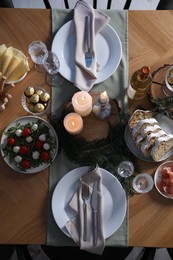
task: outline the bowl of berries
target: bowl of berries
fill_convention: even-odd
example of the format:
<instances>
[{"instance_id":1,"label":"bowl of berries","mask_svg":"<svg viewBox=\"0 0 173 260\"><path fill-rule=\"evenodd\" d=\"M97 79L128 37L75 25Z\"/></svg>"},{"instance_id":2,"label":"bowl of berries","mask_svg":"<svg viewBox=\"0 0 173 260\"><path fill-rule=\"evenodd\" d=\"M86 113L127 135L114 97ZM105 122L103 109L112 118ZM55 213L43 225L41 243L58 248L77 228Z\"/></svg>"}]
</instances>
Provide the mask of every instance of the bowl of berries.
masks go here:
<instances>
[{"instance_id":1,"label":"bowl of berries","mask_svg":"<svg viewBox=\"0 0 173 260\"><path fill-rule=\"evenodd\" d=\"M5 129L2 134L1 139L1 152L2 156L9 167L18 172L29 174L36 173L41 171L48 167L53 161L57 155L58 147L58 138L56 133L53 127L45 120L39 117L33 116L27 116L18 118L9 124Z\"/></svg>"}]
</instances>

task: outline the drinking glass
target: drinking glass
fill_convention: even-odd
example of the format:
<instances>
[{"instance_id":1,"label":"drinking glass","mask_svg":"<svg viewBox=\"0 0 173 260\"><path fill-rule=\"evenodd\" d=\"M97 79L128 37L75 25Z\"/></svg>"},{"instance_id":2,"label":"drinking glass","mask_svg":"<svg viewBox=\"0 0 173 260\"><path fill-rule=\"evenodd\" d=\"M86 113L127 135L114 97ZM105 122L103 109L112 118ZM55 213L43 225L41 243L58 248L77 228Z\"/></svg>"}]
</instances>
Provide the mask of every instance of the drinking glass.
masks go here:
<instances>
[{"instance_id":1,"label":"drinking glass","mask_svg":"<svg viewBox=\"0 0 173 260\"><path fill-rule=\"evenodd\" d=\"M152 176L149 176L151 175L145 173L141 173L141 174L136 175L132 182L132 186L134 190L138 193L146 193L150 191L151 190L152 190L154 183Z\"/></svg>"},{"instance_id":2,"label":"drinking glass","mask_svg":"<svg viewBox=\"0 0 173 260\"><path fill-rule=\"evenodd\" d=\"M28 51L30 55L32 60L35 64L35 68L39 71L41 72L45 72L45 69L43 65L43 58L48 51L47 48L46 44L40 41L35 41L31 42L28 48Z\"/></svg>"},{"instance_id":3,"label":"drinking glass","mask_svg":"<svg viewBox=\"0 0 173 260\"><path fill-rule=\"evenodd\" d=\"M60 64L59 60L57 56L54 52L50 51L48 51L45 55L43 59L43 63L44 67L46 70L48 74L47 75L47 80L48 84L52 85L57 83L58 81L58 75Z\"/></svg>"},{"instance_id":4,"label":"drinking glass","mask_svg":"<svg viewBox=\"0 0 173 260\"><path fill-rule=\"evenodd\" d=\"M119 175L120 176L126 178L130 176L134 173L134 166L132 162L130 161L124 161L120 162L120 163L117 168L117 172Z\"/></svg>"}]
</instances>

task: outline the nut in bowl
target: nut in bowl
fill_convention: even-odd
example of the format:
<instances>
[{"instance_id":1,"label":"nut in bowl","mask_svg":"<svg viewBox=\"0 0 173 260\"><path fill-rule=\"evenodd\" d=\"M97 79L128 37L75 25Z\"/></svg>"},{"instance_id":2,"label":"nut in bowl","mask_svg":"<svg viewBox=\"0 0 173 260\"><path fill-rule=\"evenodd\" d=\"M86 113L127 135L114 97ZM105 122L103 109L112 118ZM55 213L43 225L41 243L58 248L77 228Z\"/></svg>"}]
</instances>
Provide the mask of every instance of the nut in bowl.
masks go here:
<instances>
[{"instance_id":1,"label":"nut in bowl","mask_svg":"<svg viewBox=\"0 0 173 260\"><path fill-rule=\"evenodd\" d=\"M155 186L159 193L163 196L170 199L173 199L173 161L168 161L163 163L157 168L157 169L155 173L154 180Z\"/></svg>"},{"instance_id":2,"label":"nut in bowl","mask_svg":"<svg viewBox=\"0 0 173 260\"><path fill-rule=\"evenodd\" d=\"M27 86L22 96L22 105L25 110L29 113L36 116L40 116L45 114L49 112L48 111L50 106L50 95L46 90L42 88L37 86L38 87Z\"/></svg>"}]
</instances>

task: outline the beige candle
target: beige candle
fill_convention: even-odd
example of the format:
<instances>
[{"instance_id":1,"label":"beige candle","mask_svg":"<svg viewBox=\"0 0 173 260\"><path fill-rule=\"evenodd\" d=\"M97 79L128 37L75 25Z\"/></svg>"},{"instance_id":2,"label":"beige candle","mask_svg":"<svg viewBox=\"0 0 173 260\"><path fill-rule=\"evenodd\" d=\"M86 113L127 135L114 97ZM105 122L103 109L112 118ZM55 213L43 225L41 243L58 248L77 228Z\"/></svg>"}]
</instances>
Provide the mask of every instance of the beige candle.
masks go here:
<instances>
[{"instance_id":1,"label":"beige candle","mask_svg":"<svg viewBox=\"0 0 173 260\"><path fill-rule=\"evenodd\" d=\"M75 135L80 133L82 131L83 127L83 120L81 116L79 114L75 113L70 113L68 114L67 114L63 121L65 129L71 134Z\"/></svg>"},{"instance_id":2,"label":"beige candle","mask_svg":"<svg viewBox=\"0 0 173 260\"><path fill-rule=\"evenodd\" d=\"M90 94L88 92L84 91L80 91L76 93L75 93L72 98L72 104L75 112L82 116L83 117L84 117L90 114L92 110L92 98Z\"/></svg>"}]
</instances>

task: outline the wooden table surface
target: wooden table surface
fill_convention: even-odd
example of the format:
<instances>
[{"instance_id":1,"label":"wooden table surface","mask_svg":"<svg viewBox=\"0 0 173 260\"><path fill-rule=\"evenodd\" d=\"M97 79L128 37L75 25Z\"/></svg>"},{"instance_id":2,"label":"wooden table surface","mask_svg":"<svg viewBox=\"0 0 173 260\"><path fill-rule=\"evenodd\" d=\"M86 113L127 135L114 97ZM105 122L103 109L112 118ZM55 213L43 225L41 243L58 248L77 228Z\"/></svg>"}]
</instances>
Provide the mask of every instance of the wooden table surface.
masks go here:
<instances>
[{"instance_id":1,"label":"wooden table surface","mask_svg":"<svg viewBox=\"0 0 173 260\"><path fill-rule=\"evenodd\" d=\"M0 156L0 219L1 223L0 234L0 244L24 244L46 244L46 236L48 200L48 178L49 170L47 169L39 173L32 175L21 174L11 170ZM129 77L137 69L144 65L149 65L153 71L164 64L172 62L173 52L173 11L129 11ZM150 193L141 195L135 195L129 199L129 246L173 247L173 202L160 196L154 188ZM51 15L49 10L29 9L0 9L0 44L6 43L7 46L13 46L21 50L28 56L27 48L30 42L37 39L44 41L50 49L51 41ZM9 91L13 96L5 111L0 114L0 134L10 122L18 117L28 115L23 109L20 100L25 87L29 85L40 85L49 90L49 86L46 85L45 74L37 72L30 61L31 70L25 79ZM153 175L159 163L147 163L137 159L142 170ZM132 112L138 104L133 102L129 102L129 108ZM150 101L145 101L143 105L147 108L150 108Z\"/></svg>"},{"instance_id":2,"label":"wooden table surface","mask_svg":"<svg viewBox=\"0 0 173 260\"><path fill-rule=\"evenodd\" d=\"M150 66L152 72L165 64L169 64L173 62L173 11L130 11L129 14L129 77L137 69L145 65ZM170 247L173 247L173 201L164 198L154 189L146 195L136 195L129 199L129 245L134 246ZM156 169L161 163L146 163L142 160L138 160L142 171L150 174L153 176ZM144 100L142 104L141 101L139 103L129 102L129 107L131 111L138 105L141 103L146 109L151 107L149 101ZM166 160L173 160L173 156L172 156Z\"/></svg>"},{"instance_id":3,"label":"wooden table surface","mask_svg":"<svg viewBox=\"0 0 173 260\"><path fill-rule=\"evenodd\" d=\"M27 175L18 173L9 168L0 155L0 220L1 224L0 233L0 244L7 243L23 243L44 244L46 240L47 212L48 196L48 169L45 170L37 174ZM8 46L12 46L21 50L29 57L28 50L27 50L30 43L34 40L41 40L46 43L48 47L50 47L51 35L50 11L46 10L16 9L0 9L0 44L4 43ZM22 108L21 101L21 96L26 86L34 86L39 85L47 89L50 87L45 84L45 74L37 72L34 67L32 62L29 60L31 70L23 81L19 83L17 83L15 87L8 92L12 94L12 100L10 100L5 111L0 114L0 133L12 121L21 116L30 115Z\"/></svg>"}]
</instances>

